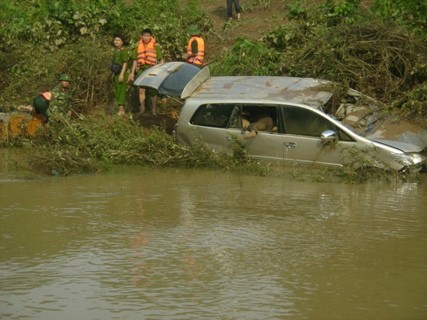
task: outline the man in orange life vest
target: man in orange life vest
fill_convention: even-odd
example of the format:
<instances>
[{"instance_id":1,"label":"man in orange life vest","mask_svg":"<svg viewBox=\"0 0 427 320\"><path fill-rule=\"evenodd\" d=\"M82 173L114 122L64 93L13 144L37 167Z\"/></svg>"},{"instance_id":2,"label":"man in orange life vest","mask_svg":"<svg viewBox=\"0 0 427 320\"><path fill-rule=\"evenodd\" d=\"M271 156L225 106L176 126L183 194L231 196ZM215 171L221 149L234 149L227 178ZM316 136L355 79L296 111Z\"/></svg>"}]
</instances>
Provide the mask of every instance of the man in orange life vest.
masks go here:
<instances>
[{"instance_id":1,"label":"man in orange life vest","mask_svg":"<svg viewBox=\"0 0 427 320\"><path fill-rule=\"evenodd\" d=\"M154 38L150 29L144 29L142 32L142 37L139 42L136 50L132 56L133 60L132 70L128 78L131 82L144 71L150 67L156 65L158 62L163 63L163 56L161 51ZM140 87L139 90L140 114L144 113L145 109L146 94L147 92L147 96L151 97L151 110L153 115L156 115L157 93L153 90Z\"/></svg>"},{"instance_id":2,"label":"man in orange life vest","mask_svg":"<svg viewBox=\"0 0 427 320\"><path fill-rule=\"evenodd\" d=\"M187 49L186 53L184 53L183 57L186 62L193 64L197 66L201 67L203 64L205 53L205 44L200 31L196 25L191 25L187 30L191 37L188 43Z\"/></svg>"}]
</instances>

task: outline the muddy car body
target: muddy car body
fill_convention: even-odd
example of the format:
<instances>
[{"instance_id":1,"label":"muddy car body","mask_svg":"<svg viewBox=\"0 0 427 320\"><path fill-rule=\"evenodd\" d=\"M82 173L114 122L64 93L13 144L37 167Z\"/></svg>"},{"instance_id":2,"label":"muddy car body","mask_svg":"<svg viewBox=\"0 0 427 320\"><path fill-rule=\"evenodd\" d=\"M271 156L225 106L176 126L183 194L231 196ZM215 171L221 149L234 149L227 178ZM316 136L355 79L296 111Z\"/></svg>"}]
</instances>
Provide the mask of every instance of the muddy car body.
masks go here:
<instances>
[{"instance_id":1,"label":"muddy car body","mask_svg":"<svg viewBox=\"0 0 427 320\"><path fill-rule=\"evenodd\" d=\"M237 142L243 145L249 157L271 161L283 161L287 163L329 166L339 166L348 165L381 167L401 171L418 171L426 164L427 131L424 127L405 121L398 121L388 114L379 102L354 90L344 90L330 81L308 78L263 76L211 76L208 68L201 69L183 62L169 62L149 69L135 80L135 85L156 88L161 94L180 96L184 101L175 132L176 140L180 143L191 145L195 143L202 143L214 151L231 153ZM257 135L250 139L246 139L247 131L242 124L242 117L247 117Z\"/></svg>"}]
</instances>

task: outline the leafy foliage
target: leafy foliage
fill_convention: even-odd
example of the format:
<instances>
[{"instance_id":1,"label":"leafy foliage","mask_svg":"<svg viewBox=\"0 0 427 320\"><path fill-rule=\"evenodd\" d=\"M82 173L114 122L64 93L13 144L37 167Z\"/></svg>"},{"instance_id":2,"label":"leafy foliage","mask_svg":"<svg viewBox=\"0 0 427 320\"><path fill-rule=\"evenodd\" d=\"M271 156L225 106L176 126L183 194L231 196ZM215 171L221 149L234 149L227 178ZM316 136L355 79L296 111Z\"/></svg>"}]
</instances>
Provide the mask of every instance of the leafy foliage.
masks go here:
<instances>
[{"instance_id":1,"label":"leafy foliage","mask_svg":"<svg viewBox=\"0 0 427 320\"><path fill-rule=\"evenodd\" d=\"M12 0L2 4L2 12L8 20L1 32L5 41L4 45L12 47L21 41L45 47L51 50L55 50L63 46L68 43L76 41L81 37L89 37L95 40L107 23L107 19L116 11L112 7L109 1L68 1L64 0L58 1L43 0L24 3Z\"/></svg>"},{"instance_id":2,"label":"leafy foliage","mask_svg":"<svg viewBox=\"0 0 427 320\"><path fill-rule=\"evenodd\" d=\"M426 39L427 37L427 2L425 1L392 0L374 0L374 10L380 15L382 19L385 17L389 18L405 26L409 29Z\"/></svg>"},{"instance_id":3,"label":"leafy foliage","mask_svg":"<svg viewBox=\"0 0 427 320\"><path fill-rule=\"evenodd\" d=\"M202 29L209 30L210 22L197 6L198 1L189 2L189 7L182 8L177 0L139 0L131 1L113 0L82 1L66 0L56 1L44 0L23 3L13 0L0 3L0 37L5 40L0 43L1 56L0 76L0 105L21 104L28 104L39 92L51 89L57 81L58 75L65 72L70 74L73 80L73 86L77 111L88 111L96 105L104 105L111 100L112 87L110 74L106 67L111 60L111 40L114 33L119 32L126 36L130 44L129 48L134 48L143 28L151 28L167 60L180 60L188 35L184 32L189 24L196 23Z\"/></svg>"},{"instance_id":4,"label":"leafy foliage","mask_svg":"<svg viewBox=\"0 0 427 320\"><path fill-rule=\"evenodd\" d=\"M111 58L110 51L103 42L108 43L107 38L98 42L88 39L83 39L77 43L73 43L54 53L48 53L42 49L34 48L30 45L22 43L21 47L5 54L5 58L9 67L7 75L9 79L8 85L3 87L0 96L0 105L19 104L29 104L36 95L43 91L50 90L57 84L59 75L63 73L68 73L72 80L71 85L74 92L75 107L76 111L88 111L96 105L105 104L109 98L108 92L111 92L112 84L111 76L106 67Z\"/></svg>"},{"instance_id":5,"label":"leafy foliage","mask_svg":"<svg viewBox=\"0 0 427 320\"><path fill-rule=\"evenodd\" d=\"M116 117L111 117L100 114L82 117L77 121L72 121L60 116L50 121L48 126L39 131L38 135L31 142L31 147L30 163L36 168L49 174L53 172L62 175L81 173L96 172L114 165L172 166L233 169L242 168L253 172L258 170L259 165L251 161L209 151L203 146L188 147L176 144L171 136L160 130L152 130L148 132L134 121Z\"/></svg>"},{"instance_id":6,"label":"leafy foliage","mask_svg":"<svg viewBox=\"0 0 427 320\"><path fill-rule=\"evenodd\" d=\"M403 96L393 101L392 106L401 110L403 115L407 117L412 117L416 119L421 119L427 117L427 82L422 82L414 87Z\"/></svg>"},{"instance_id":7,"label":"leafy foliage","mask_svg":"<svg viewBox=\"0 0 427 320\"><path fill-rule=\"evenodd\" d=\"M212 64L212 72L216 74L231 75L273 75L279 72L276 67L280 57L278 52L269 48L263 43L242 38L237 40L230 53L226 51L220 59Z\"/></svg>"},{"instance_id":8,"label":"leafy foliage","mask_svg":"<svg viewBox=\"0 0 427 320\"><path fill-rule=\"evenodd\" d=\"M427 58L427 48L425 42L418 39L412 34L406 32L402 27L395 23L382 21L368 12L359 12L356 6L358 1L345 1L338 5L334 5L332 1L327 1L315 9L309 10L300 8L294 3L295 21L285 26L279 26L264 37L263 42L269 47L282 52L279 70L285 75L314 77L334 80L386 101L392 101L406 90L411 90L412 86L427 80L425 69ZM352 17L347 20L342 17Z\"/></svg>"}]
</instances>

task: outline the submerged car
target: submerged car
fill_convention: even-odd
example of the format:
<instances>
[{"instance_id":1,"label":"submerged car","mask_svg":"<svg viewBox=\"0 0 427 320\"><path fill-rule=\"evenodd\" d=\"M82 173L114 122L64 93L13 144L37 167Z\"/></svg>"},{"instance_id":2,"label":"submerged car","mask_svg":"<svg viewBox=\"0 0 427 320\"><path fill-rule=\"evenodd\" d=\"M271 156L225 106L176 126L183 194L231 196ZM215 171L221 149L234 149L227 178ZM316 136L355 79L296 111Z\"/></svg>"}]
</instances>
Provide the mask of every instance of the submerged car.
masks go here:
<instances>
[{"instance_id":1,"label":"submerged car","mask_svg":"<svg viewBox=\"0 0 427 320\"><path fill-rule=\"evenodd\" d=\"M408 171L417 172L426 164L427 140L427 128L407 121L398 121L386 112L385 107L377 101L355 90L345 89L330 81L310 78L271 76L211 76L208 66L202 69L184 62L169 62L149 68L135 80L134 85L154 88L161 94L183 98L184 103L175 130L176 142L189 145L202 143L211 149L220 152L232 153L237 140L245 148L249 157L270 161L284 161L290 163L329 166L372 166L404 172Z\"/></svg>"}]
</instances>

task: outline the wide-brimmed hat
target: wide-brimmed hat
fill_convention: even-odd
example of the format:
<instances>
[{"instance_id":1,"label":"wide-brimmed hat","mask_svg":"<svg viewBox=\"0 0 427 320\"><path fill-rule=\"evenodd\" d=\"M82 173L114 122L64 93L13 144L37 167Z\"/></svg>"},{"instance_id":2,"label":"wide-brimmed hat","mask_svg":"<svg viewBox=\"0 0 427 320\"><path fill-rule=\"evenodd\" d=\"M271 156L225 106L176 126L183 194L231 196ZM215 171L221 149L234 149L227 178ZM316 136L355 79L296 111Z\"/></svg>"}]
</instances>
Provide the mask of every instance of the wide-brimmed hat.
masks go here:
<instances>
[{"instance_id":1,"label":"wide-brimmed hat","mask_svg":"<svg viewBox=\"0 0 427 320\"><path fill-rule=\"evenodd\" d=\"M187 30L190 35L196 35L200 34L200 32L199 28L195 25L190 25Z\"/></svg>"},{"instance_id":2,"label":"wide-brimmed hat","mask_svg":"<svg viewBox=\"0 0 427 320\"><path fill-rule=\"evenodd\" d=\"M59 81L66 81L71 82L71 79L69 75L67 74L61 74L59 78Z\"/></svg>"}]
</instances>

